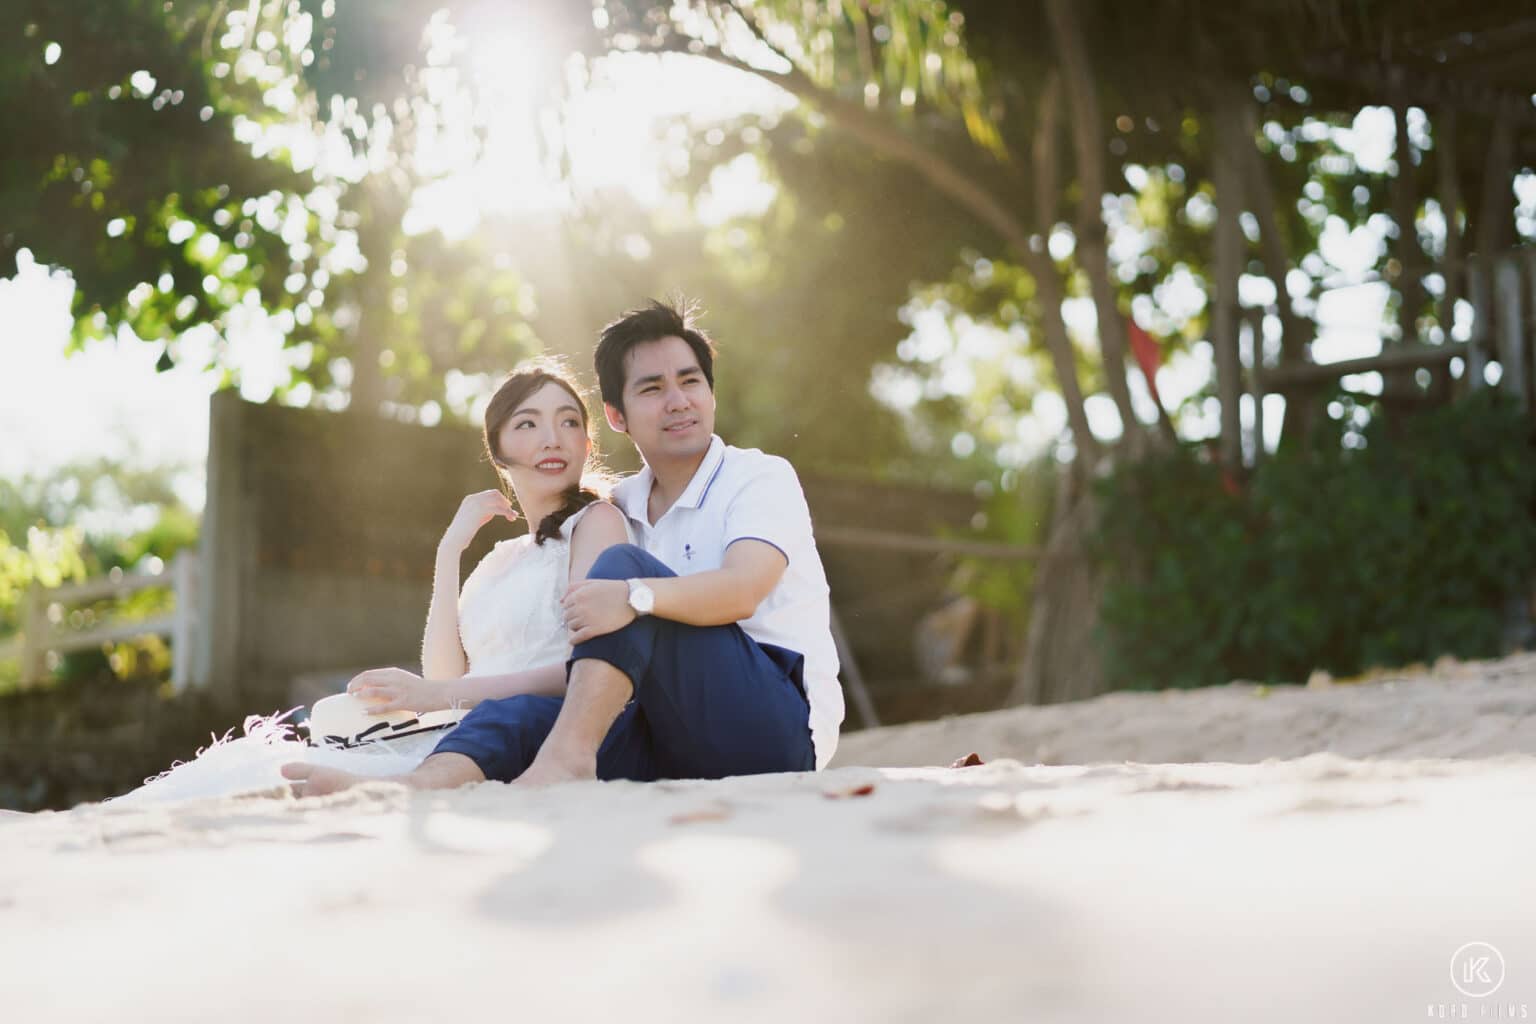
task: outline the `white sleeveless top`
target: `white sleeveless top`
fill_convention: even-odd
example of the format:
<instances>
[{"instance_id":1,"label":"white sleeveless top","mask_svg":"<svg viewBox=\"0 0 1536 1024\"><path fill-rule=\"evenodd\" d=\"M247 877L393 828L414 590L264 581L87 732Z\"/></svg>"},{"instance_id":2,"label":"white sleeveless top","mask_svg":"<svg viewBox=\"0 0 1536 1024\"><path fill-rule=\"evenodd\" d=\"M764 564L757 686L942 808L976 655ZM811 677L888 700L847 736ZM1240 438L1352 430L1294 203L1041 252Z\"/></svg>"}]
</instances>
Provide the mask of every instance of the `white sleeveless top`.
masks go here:
<instances>
[{"instance_id":1,"label":"white sleeveless top","mask_svg":"<svg viewBox=\"0 0 1536 1024\"><path fill-rule=\"evenodd\" d=\"M508 673L568 660L571 653L559 603L569 584L570 540L576 525L592 505L587 506L564 521L558 536L536 545L531 534L499 542L477 565L463 585L459 599L459 626L461 639L468 661L467 675L478 676Z\"/></svg>"}]
</instances>

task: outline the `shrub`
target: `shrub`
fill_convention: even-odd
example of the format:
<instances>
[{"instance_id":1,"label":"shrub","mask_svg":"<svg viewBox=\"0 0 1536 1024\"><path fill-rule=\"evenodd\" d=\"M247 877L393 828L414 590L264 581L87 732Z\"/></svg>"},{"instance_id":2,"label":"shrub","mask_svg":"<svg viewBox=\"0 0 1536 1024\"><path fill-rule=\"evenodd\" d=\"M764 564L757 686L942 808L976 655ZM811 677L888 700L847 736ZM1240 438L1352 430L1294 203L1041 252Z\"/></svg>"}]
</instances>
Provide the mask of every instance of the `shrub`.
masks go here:
<instances>
[{"instance_id":1,"label":"shrub","mask_svg":"<svg viewBox=\"0 0 1536 1024\"><path fill-rule=\"evenodd\" d=\"M1442 654L1475 657L1499 654L1506 609L1536 571L1536 465L1529 418L1490 389L1393 424L1379 414L1358 434L1345 417L1317 428L1312 445L1265 461L1241 492L1224 485L1221 472L1195 449L1184 448L1121 468L1100 484L1103 512L1093 550L1106 566L1108 580L1100 620L1107 677L1119 687L1203 686L1238 678L1297 682L1318 666L1338 674L1432 659Z\"/></svg>"}]
</instances>

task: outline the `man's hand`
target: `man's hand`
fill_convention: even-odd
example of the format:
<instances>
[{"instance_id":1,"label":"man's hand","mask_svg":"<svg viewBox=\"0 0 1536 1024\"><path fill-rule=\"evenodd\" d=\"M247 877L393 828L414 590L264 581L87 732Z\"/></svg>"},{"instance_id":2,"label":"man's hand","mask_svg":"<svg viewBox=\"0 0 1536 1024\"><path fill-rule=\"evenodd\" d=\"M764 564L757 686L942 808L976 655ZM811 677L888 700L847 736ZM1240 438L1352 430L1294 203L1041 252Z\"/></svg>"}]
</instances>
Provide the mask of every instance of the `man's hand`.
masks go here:
<instances>
[{"instance_id":1,"label":"man's hand","mask_svg":"<svg viewBox=\"0 0 1536 1024\"><path fill-rule=\"evenodd\" d=\"M628 602L628 586L625 580L586 579L572 584L562 600L561 606L570 642L574 645L595 637L606 635L624 627L637 617Z\"/></svg>"},{"instance_id":2,"label":"man's hand","mask_svg":"<svg viewBox=\"0 0 1536 1024\"><path fill-rule=\"evenodd\" d=\"M365 671L354 677L347 686L347 691L366 703L368 713L374 715L403 710L421 713L444 709L448 706L442 684L427 681L411 672L396 668L382 668Z\"/></svg>"}]
</instances>

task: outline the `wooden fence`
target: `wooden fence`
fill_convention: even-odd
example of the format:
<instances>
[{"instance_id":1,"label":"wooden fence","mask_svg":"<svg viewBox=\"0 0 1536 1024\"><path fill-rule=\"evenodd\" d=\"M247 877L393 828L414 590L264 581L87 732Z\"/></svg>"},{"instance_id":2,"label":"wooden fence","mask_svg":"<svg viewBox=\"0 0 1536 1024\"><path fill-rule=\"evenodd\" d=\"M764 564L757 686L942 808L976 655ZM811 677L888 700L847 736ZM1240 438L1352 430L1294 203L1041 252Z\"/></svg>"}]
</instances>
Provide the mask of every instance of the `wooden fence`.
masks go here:
<instances>
[{"instance_id":1,"label":"wooden fence","mask_svg":"<svg viewBox=\"0 0 1536 1024\"><path fill-rule=\"evenodd\" d=\"M1293 362L1265 368L1260 353L1262 310L1251 310L1252 354L1248 377L1255 410L1252 451L1262 458L1262 397L1272 393L1301 398L1348 375L1377 372L1390 376L1428 372L1428 386L1414 385L1407 396L1411 401L1419 390L1429 401L1443 401L1456 391L1474 391L1494 384L1529 412L1536 389L1536 248L1521 248L1486 259L1469 259L1463 272L1466 297L1474 309L1470 336L1465 342L1448 339L1437 345L1413 341L1384 345L1379 354L1329 363ZM1490 363L1498 367L1492 381L1488 380ZM1451 372L1459 363L1459 374Z\"/></svg>"},{"instance_id":2,"label":"wooden fence","mask_svg":"<svg viewBox=\"0 0 1536 1024\"><path fill-rule=\"evenodd\" d=\"M169 637L172 654L172 685L177 693L185 690L189 682L194 633L197 627L198 558L186 550L174 558L167 572L124 573L117 569L105 577L49 588L33 585L23 597L20 634L0 644L0 658L19 657L22 685L39 683L50 669L49 655L97 648L109 643L153 635ZM149 588L168 588L175 594L173 611L146 619L98 619L93 612L70 607L111 598L121 598Z\"/></svg>"}]
</instances>

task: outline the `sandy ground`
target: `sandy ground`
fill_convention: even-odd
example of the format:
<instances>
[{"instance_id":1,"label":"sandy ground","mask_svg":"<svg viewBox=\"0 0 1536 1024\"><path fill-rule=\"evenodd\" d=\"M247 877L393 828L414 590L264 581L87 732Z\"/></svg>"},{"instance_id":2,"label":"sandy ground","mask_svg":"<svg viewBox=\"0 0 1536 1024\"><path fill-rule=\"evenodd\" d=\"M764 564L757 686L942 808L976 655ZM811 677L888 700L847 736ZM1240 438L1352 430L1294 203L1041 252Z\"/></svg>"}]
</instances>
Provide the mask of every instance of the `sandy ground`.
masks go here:
<instances>
[{"instance_id":1,"label":"sandy ground","mask_svg":"<svg viewBox=\"0 0 1536 1024\"><path fill-rule=\"evenodd\" d=\"M1528 658L1366 683L1258 695L1252 686L1174 695L1120 695L1068 706L995 713L847 737L836 767L820 774L663 784L591 783L529 793L494 783L446 794L412 794L384 784L322 799L247 797L140 809L88 806L64 813L0 817L0 1019L19 1021L513 1020L518 1021L1391 1021L1530 1019L1536 997L1536 660ZM978 768L864 767L854 762L941 764L973 749L991 762Z\"/></svg>"},{"instance_id":2,"label":"sandy ground","mask_svg":"<svg viewBox=\"0 0 1536 1024\"><path fill-rule=\"evenodd\" d=\"M1249 763L1326 751L1353 758L1476 758L1515 753L1536 755L1536 655L1518 655L1496 662L1458 662L1446 658L1431 669L1376 673L1357 682L1339 682L1317 672L1305 687L1237 683L1206 689L1116 693L1085 701L969 715L845 735L833 764L878 766L945 765L973 750L985 759L1008 757L1028 763L1079 764L1105 761L1163 763L1222 761Z\"/></svg>"}]
</instances>

